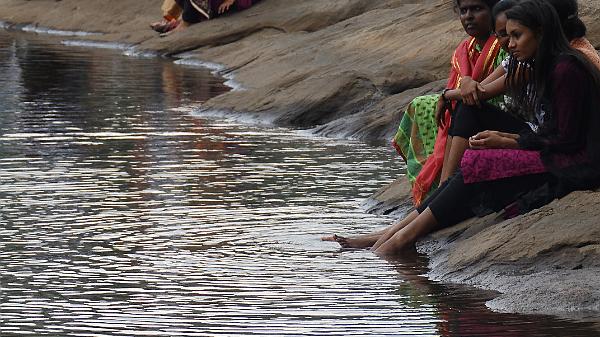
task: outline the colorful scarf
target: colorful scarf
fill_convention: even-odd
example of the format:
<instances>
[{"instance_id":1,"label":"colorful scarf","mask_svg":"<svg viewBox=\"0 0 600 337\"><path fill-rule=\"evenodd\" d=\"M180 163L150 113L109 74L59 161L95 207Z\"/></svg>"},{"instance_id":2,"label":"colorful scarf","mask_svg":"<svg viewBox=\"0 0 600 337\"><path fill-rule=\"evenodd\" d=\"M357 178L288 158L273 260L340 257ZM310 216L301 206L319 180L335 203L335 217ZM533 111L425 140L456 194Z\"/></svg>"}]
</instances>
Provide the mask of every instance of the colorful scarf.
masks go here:
<instances>
[{"instance_id":1,"label":"colorful scarf","mask_svg":"<svg viewBox=\"0 0 600 337\"><path fill-rule=\"evenodd\" d=\"M475 80L480 82L494 70L493 65L496 58L501 48L495 36L491 34L480 53L476 47L476 39L472 37L462 42L455 51L452 57L451 63L452 67L446 88L459 88L461 79L466 76L470 76ZM438 179L442 169L450 121L450 110L444 111L445 123L438 129L433 152L428 158L417 177L413 185L413 196L415 204L418 205L424 200L433 185Z\"/></svg>"}]
</instances>

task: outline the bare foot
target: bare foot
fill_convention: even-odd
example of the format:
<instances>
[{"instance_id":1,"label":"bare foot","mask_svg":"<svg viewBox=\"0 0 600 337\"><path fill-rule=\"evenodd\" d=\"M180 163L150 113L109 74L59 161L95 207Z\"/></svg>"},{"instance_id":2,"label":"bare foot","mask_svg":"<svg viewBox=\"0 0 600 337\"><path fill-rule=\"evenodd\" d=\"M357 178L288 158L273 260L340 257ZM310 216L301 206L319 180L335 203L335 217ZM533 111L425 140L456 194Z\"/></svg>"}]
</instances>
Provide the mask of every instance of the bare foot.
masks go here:
<instances>
[{"instance_id":1,"label":"bare foot","mask_svg":"<svg viewBox=\"0 0 600 337\"><path fill-rule=\"evenodd\" d=\"M343 237L335 234L331 236L322 237L321 240L326 241L337 242L343 248L369 248L377 241L372 238L374 237L359 237L349 238Z\"/></svg>"},{"instance_id":2,"label":"bare foot","mask_svg":"<svg viewBox=\"0 0 600 337\"><path fill-rule=\"evenodd\" d=\"M401 247L399 248L392 245L383 245L373 251L377 255L385 259L392 259L397 258L402 255L413 256L417 254L416 246L412 245L413 246Z\"/></svg>"},{"instance_id":3,"label":"bare foot","mask_svg":"<svg viewBox=\"0 0 600 337\"><path fill-rule=\"evenodd\" d=\"M337 235L333 234L335 235L329 236L325 236L321 237L322 242L323 241L326 241L335 242L336 240Z\"/></svg>"},{"instance_id":4,"label":"bare foot","mask_svg":"<svg viewBox=\"0 0 600 337\"><path fill-rule=\"evenodd\" d=\"M326 236L321 238L322 241L326 241L337 242L341 246L344 248L349 248L346 243L347 241L348 240L344 237L334 234L331 236Z\"/></svg>"}]
</instances>

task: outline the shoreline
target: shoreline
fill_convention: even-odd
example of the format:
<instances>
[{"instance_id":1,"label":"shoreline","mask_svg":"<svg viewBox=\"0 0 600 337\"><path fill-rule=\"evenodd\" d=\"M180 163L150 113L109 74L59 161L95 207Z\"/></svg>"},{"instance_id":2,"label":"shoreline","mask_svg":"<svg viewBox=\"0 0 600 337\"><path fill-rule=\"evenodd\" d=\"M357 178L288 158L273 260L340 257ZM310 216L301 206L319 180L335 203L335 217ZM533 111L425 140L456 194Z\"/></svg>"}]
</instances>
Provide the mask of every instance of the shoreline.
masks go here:
<instances>
[{"instance_id":1,"label":"shoreline","mask_svg":"<svg viewBox=\"0 0 600 337\"><path fill-rule=\"evenodd\" d=\"M103 35L77 36L82 41L130 44L140 52L161 56L187 55L190 61L215 65L220 76L233 76L242 87L208 101L204 107L225 115L234 110L240 116L279 126L314 131L316 136L347 138L362 141L380 141L389 139L394 132L404 106L415 96L439 91L444 86L448 60L437 55L447 55L463 36L449 5L443 1L423 1L420 5L397 1L374 1L368 4L357 0L341 5L311 1L284 6L274 1L265 0L247 11L194 26L176 36L160 39L145 24L159 17L160 0L138 5L134 0L124 0L122 7L102 9L97 19L85 20L105 3L84 4L71 0L38 4L8 0L0 19L21 24L35 22L34 27L46 26L61 32L69 27L93 31L107 30ZM469 221L435 233L420 242L418 250L430 256L430 277L444 281L461 283L498 291L503 294L488 303L493 310L523 313L548 314L591 321L600 324L600 247L600 225L594 221L599 217L600 192L576 192L537 210L507 221L499 221L494 215ZM373 213L398 214L410 206L405 183L398 181L383 188L363 205ZM589 37L596 48L600 47L600 23L590 20L600 14L600 4L590 1L580 1L584 20L589 26ZM74 13L72 17L61 21L65 13ZM421 26L414 29L414 16ZM135 20L128 19L132 13L138 14Z\"/></svg>"}]
</instances>

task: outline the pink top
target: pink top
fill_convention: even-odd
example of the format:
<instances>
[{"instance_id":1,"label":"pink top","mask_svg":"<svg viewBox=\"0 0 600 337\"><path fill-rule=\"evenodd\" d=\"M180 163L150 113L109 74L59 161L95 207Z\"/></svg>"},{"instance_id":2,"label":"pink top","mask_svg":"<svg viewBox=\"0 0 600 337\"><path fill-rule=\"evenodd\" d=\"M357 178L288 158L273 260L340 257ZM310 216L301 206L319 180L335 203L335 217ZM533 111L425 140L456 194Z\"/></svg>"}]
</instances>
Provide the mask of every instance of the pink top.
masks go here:
<instances>
[{"instance_id":1,"label":"pink top","mask_svg":"<svg viewBox=\"0 0 600 337\"><path fill-rule=\"evenodd\" d=\"M465 183L471 183L494 180L505 178L546 172L538 151L534 151L515 149L488 149L486 150L467 150L464 154L461 163L461 169Z\"/></svg>"}]
</instances>

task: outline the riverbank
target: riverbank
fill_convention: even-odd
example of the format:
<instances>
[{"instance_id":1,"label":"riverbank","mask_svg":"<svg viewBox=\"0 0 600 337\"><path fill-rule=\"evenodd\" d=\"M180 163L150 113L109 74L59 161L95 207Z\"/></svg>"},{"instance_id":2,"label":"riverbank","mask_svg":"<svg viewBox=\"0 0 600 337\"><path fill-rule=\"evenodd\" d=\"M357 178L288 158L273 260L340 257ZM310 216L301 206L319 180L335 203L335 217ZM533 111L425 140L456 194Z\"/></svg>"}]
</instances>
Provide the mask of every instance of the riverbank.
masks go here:
<instances>
[{"instance_id":1,"label":"riverbank","mask_svg":"<svg viewBox=\"0 0 600 337\"><path fill-rule=\"evenodd\" d=\"M209 100L204 107L208 109L251 114L259 120L284 126L311 129L320 135L367 140L388 140L395 131L402 110L414 96L441 90L445 83L449 55L464 34L448 1L427 0L419 2L392 0L323 2L315 0L292 3L287 1L265 0L247 11L194 26L185 32L162 39L147 26L160 17L160 1L116 1L100 0L91 2L42 0L34 1L5 0L0 11L0 20L17 24L32 24L61 30L98 32L102 35L80 36L76 39L131 44L139 51L195 59L224 65L221 74L233 74L245 90L236 90ZM600 284L598 277L600 270L600 226L596 221L600 193L578 192L535 211L508 221L498 222L494 216L476 220L436 233L420 243L420 249L431 256L431 277L498 290L504 294L488 304L496 310L555 314L561 316L583 318L600 322ZM394 187L386 187L368 202L372 210L380 212L399 211L409 203L402 183L398 181ZM588 24L590 41L600 48L600 22L594 20L600 13L600 4L594 1L580 1L583 20Z\"/></svg>"}]
</instances>

